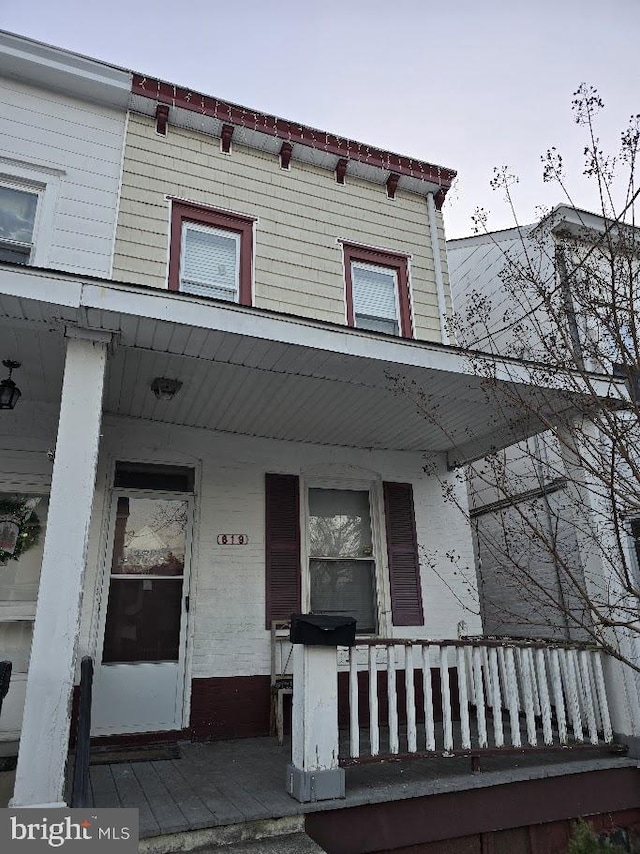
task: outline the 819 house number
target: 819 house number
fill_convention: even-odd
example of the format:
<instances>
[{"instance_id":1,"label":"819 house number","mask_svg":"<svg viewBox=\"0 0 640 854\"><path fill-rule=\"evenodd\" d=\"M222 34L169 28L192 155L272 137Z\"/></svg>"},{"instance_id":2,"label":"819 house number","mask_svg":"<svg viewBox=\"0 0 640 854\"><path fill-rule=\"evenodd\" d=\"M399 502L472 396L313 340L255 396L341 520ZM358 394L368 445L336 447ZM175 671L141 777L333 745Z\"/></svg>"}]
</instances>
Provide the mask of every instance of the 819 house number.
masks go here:
<instances>
[{"instance_id":1,"label":"819 house number","mask_svg":"<svg viewBox=\"0 0 640 854\"><path fill-rule=\"evenodd\" d=\"M249 540L248 536L244 534L219 534L217 537L217 541L218 545L244 545L248 544Z\"/></svg>"}]
</instances>

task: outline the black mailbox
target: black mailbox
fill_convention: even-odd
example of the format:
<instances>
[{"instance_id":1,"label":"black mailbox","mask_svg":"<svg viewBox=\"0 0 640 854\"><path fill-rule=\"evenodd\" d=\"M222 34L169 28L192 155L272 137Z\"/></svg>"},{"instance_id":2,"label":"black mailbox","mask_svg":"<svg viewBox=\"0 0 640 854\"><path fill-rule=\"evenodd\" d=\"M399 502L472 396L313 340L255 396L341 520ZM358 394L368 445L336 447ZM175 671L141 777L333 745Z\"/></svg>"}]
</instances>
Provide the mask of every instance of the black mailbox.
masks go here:
<instances>
[{"instance_id":1,"label":"black mailbox","mask_svg":"<svg viewBox=\"0 0 640 854\"><path fill-rule=\"evenodd\" d=\"M297 644L334 647L341 646L353 646L355 642L356 618L319 614L291 614L291 620L290 639L292 643Z\"/></svg>"}]
</instances>

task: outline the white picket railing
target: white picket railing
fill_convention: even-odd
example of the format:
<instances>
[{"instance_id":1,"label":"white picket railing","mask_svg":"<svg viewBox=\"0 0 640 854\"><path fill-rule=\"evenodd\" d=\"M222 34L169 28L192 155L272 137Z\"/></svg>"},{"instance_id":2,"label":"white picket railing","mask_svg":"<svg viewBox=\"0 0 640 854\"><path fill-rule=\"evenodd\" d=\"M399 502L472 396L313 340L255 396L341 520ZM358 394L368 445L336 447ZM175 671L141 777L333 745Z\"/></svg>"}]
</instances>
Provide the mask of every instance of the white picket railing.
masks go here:
<instances>
[{"instance_id":1,"label":"white picket railing","mask_svg":"<svg viewBox=\"0 0 640 854\"><path fill-rule=\"evenodd\" d=\"M600 651L586 646L512 640L467 639L455 641L417 641L375 640L340 650L339 658L349 675L349 718L348 761L386 755L471 752L494 749L557 746L586 742L596 745L613 739ZM368 715L359 716L360 672L366 671ZM399 681L403 682L404 708L399 716ZM419 708L416 699L416 683L421 687ZM440 691L440 703L434 700L434 686ZM451 687L458 693L455 703Z\"/></svg>"}]
</instances>

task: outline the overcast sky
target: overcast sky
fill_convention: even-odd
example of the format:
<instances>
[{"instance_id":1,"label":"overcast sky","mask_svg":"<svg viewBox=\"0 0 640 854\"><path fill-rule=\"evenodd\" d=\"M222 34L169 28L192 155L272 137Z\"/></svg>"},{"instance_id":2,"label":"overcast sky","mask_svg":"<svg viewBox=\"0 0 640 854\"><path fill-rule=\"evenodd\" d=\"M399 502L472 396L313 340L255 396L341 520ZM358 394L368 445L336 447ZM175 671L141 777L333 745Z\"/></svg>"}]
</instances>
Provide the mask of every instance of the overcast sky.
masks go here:
<instances>
[{"instance_id":1,"label":"overcast sky","mask_svg":"<svg viewBox=\"0 0 640 854\"><path fill-rule=\"evenodd\" d=\"M98 4L89 0L0 0L0 28L193 88L200 91L394 151L457 169L460 178L445 207L445 224L449 238L471 233L471 215L478 205L490 210L492 228L511 227L511 216L489 184L494 166L507 165L521 178L516 191L519 218L524 222L535 220L537 206L565 202L558 189L542 183L540 155L553 144L563 153L576 204L594 209L596 201L581 175L583 142L570 110L572 94L582 81L596 85L607 105L600 125L603 145L614 148L631 114L640 112L640 0L359 0L177 0L110 0Z\"/></svg>"}]
</instances>

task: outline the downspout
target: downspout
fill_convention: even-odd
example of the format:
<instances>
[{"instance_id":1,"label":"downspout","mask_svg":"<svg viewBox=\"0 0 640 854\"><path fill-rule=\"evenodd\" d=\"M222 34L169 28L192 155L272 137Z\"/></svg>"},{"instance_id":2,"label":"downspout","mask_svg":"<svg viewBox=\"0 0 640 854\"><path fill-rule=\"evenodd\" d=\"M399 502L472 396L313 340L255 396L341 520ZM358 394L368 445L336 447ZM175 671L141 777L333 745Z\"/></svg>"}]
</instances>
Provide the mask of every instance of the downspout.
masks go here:
<instances>
[{"instance_id":1,"label":"downspout","mask_svg":"<svg viewBox=\"0 0 640 854\"><path fill-rule=\"evenodd\" d=\"M429 221L431 245L434 263L437 297L441 331L442 343L450 345L450 338L447 329L447 312L441 256L438 238L436 206L435 208L434 194L431 192L426 195Z\"/></svg>"}]
</instances>

